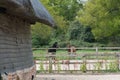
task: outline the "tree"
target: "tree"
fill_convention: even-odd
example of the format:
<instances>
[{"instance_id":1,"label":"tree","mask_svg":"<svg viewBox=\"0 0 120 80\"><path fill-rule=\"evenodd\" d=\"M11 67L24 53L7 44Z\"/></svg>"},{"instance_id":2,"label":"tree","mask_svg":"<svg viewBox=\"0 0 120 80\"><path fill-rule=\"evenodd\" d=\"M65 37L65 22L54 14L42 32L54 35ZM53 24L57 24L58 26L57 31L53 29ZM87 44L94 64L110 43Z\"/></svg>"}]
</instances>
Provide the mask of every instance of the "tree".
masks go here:
<instances>
[{"instance_id":1,"label":"tree","mask_svg":"<svg viewBox=\"0 0 120 80\"><path fill-rule=\"evenodd\" d=\"M50 3L50 1L48 0L41 0L41 1L45 6L50 13L52 15L55 22L57 26L57 29L55 29L51 28L46 25L39 23L34 24L36 25L32 25L32 39L33 47L39 47L44 45L48 45L51 41L52 42L57 38L61 39L61 40L65 38L64 35L65 33L66 35L67 29L67 25L66 27L67 22L63 19L65 18L61 16L58 14L58 11L54 10L54 6L49 5ZM63 37L61 37L62 34Z\"/></svg>"},{"instance_id":2,"label":"tree","mask_svg":"<svg viewBox=\"0 0 120 80\"><path fill-rule=\"evenodd\" d=\"M78 18L80 21L81 22L86 25L90 25L92 27L92 31L94 34L96 38L97 39L108 38L112 36L120 36L120 9L119 4L120 6L120 0L89 0L86 5L85 5L83 10L79 11L78 16L79 16Z\"/></svg>"},{"instance_id":3,"label":"tree","mask_svg":"<svg viewBox=\"0 0 120 80\"><path fill-rule=\"evenodd\" d=\"M60 0L46 0L48 1L41 0L41 1L45 6L53 17L55 22L56 22L57 28L58 29L52 30L52 34L51 38L54 42L54 40L59 40L60 41L65 39L65 35L63 34L66 34L68 28L68 24L67 26L68 22L65 20L64 16L63 16L59 14L60 12L60 7L56 7L59 6Z\"/></svg>"},{"instance_id":4,"label":"tree","mask_svg":"<svg viewBox=\"0 0 120 80\"><path fill-rule=\"evenodd\" d=\"M77 10L78 11L82 8L82 4L79 2L77 1L79 0L48 0L50 1L49 5L53 6L55 11L57 11L59 15L64 17L65 19L65 20L69 21L73 21L75 18L77 14Z\"/></svg>"},{"instance_id":5,"label":"tree","mask_svg":"<svg viewBox=\"0 0 120 80\"><path fill-rule=\"evenodd\" d=\"M71 40L75 40L87 42L94 42L95 40L93 35L91 31L91 28L87 26L88 27L83 26L80 22L76 21L75 21L73 22L72 22L68 32L69 38Z\"/></svg>"},{"instance_id":6,"label":"tree","mask_svg":"<svg viewBox=\"0 0 120 80\"><path fill-rule=\"evenodd\" d=\"M46 25L39 23L34 24L36 25L32 25L32 43L33 47L38 47L46 45L48 45L50 41L50 37L52 34L52 28L51 28ZM46 31L47 31L47 32L46 33Z\"/></svg>"}]
</instances>

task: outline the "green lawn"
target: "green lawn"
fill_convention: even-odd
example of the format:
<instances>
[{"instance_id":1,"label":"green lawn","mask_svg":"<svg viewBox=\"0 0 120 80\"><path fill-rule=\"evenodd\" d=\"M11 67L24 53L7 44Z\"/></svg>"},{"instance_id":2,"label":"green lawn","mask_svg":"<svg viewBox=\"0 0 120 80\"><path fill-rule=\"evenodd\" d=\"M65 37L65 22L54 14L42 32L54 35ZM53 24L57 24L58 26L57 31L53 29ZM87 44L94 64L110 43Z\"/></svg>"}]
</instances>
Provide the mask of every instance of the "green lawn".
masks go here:
<instances>
[{"instance_id":1,"label":"green lawn","mask_svg":"<svg viewBox=\"0 0 120 80\"><path fill-rule=\"evenodd\" d=\"M77 50L76 52L77 54L86 53L95 53L97 51L93 50ZM45 50L33 50L33 54L47 54L47 50L43 49ZM97 52L102 52L106 53L113 52L120 52L120 50L100 50ZM68 53L67 50L57 50L56 54L64 54Z\"/></svg>"},{"instance_id":2,"label":"green lawn","mask_svg":"<svg viewBox=\"0 0 120 80\"><path fill-rule=\"evenodd\" d=\"M42 50L35 50L33 51L34 59L36 59L45 60L46 58L47 52L48 54L47 49L45 50L46 49ZM67 50L57 50L56 55L57 55L57 59L66 59L70 58L68 56L64 56L62 55L67 55L68 54ZM94 50L78 50L77 49L76 54L85 54L96 53L96 51ZM116 52L120 52L120 50L99 50L98 52L110 53L113 52L113 53ZM74 59L81 59L81 56L78 56ZM95 59L96 57L95 55L94 57L92 56L89 57ZM41 57L41 55L42 55L42 56ZM106 58L106 57L105 56L105 58Z\"/></svg>"}]
</instances>

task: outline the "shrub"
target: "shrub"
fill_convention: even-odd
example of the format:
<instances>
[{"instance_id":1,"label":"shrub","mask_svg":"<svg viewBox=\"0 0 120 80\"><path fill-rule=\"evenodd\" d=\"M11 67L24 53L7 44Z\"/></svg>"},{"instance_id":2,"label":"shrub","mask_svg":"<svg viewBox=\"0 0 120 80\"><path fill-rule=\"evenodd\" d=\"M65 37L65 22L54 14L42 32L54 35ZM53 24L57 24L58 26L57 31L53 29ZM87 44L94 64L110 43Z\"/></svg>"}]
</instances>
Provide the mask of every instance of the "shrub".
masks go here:
<instances>
[{"instance_id":1,"label":"shrub","mask_svg":"<svg viewBox=\"0 0 120 80\"><path fill-rule=\"evenodd\" d=\"M119 69L117 63L118 62L110 62L109 65L109 71L112 72L117 72Z\"/></svg>"},{"instance_id":2,"label":"shrub","mask_svg":"<svg viewBox=\"0 0 120 80\"><path fill-rule=\"evenodd\" d=\"M102 67L102 66L101 62L97 62L95 65L95 71L96 69L99 73L100 71Z\"/></svg>"},{"instance_id":3,"label":"shrub","mask_svg":"<svg viewBox=\"0 0 120 80\"><path fill-rule=\"evenodd\" d=\"M87 70L86 63L84 63L80 66L80 70L85 73Z\"/></svg>"},{"instance_id":4,"label":"shrub","mask_svg":"<svg viewBox=\"0 0 120 80\"><path fill-rule=\"evenodd\" d=\"M42 61L40 63L40 72L44 72L44 67Z\"/></svg>"}]
</instances>

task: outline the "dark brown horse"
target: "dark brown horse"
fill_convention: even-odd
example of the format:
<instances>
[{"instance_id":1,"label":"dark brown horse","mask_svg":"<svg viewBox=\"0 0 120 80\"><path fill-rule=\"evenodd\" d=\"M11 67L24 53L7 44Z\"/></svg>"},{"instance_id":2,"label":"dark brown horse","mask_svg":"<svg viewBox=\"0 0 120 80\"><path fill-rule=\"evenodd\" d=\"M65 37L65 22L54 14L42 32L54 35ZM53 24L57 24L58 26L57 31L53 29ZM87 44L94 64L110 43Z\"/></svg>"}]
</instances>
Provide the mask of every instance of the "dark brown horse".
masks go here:
<instances>
[{"instance_id":1,"label":"dark brown horse","mask_svg":"<svg viewBox=\"0 0 120 80\"><path fill-rule=\"evenodd\" d=\"M48 53L52 55L53 59L55 60L56 49L58 48L58 43L56 42L52 45L53 46L48 49Z\"/></svg>"}]
</instances>

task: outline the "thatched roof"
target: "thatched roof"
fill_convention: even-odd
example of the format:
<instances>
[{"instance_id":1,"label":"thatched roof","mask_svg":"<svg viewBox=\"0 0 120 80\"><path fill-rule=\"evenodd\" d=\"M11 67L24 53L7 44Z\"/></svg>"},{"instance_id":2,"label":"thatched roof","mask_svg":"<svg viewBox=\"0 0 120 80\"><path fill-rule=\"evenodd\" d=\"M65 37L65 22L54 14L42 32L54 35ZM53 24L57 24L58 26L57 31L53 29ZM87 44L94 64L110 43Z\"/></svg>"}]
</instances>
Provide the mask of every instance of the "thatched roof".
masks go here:
<instances>
[{"instance_id":1,"label":"thatched roof","mask_svg":"<svg viewBox=\"0 0 120 80\"><path fill-rule=\"evenodd\" d=\"M9 14L14 15L27 20L32 23L35 23L37 21L48 25L53 26L55 25L53 19L48 12L44 7L39 1L40 0L0 0L0 8L2 8Z\"/></svg>"}]
</instances>

